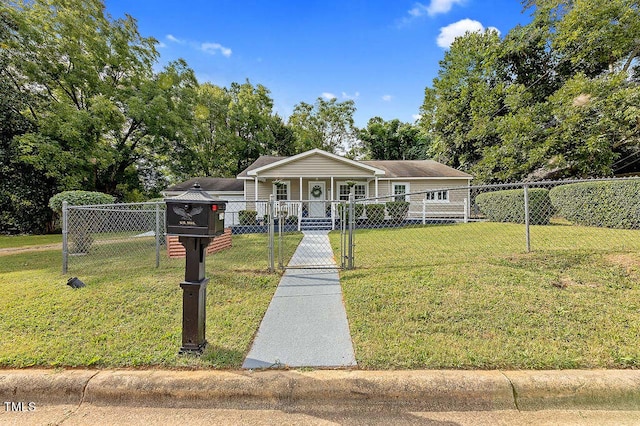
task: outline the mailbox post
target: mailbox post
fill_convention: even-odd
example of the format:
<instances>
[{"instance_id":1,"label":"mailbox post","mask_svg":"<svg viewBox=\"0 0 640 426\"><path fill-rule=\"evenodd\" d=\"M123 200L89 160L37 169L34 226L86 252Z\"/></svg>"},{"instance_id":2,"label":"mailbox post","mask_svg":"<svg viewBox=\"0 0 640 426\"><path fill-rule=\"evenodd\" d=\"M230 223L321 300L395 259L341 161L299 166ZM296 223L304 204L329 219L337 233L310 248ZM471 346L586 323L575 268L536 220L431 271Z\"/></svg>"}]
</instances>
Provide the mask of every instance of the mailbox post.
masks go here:
<instances>
[{"instance_id":1,"label":"mailbox post","mask_svg":"<svg viewBox=\"0 0 640 426\"><path fill-rule=\"evenodd\" d=\"M179 353L196 353L201 354L207 344L205 336L206 326L206 288L209 280L205 276L205 268L206 248L214 237L220 235L224 232L224 212L226 208L226 202L214 199L201 189L197 182L190 190L175 197L165 199L167 208L166 213L166 223L167 235L177 235L186 252L185 280L179 284L183 291L182 345Z\"/></svg>"}]
</instances>

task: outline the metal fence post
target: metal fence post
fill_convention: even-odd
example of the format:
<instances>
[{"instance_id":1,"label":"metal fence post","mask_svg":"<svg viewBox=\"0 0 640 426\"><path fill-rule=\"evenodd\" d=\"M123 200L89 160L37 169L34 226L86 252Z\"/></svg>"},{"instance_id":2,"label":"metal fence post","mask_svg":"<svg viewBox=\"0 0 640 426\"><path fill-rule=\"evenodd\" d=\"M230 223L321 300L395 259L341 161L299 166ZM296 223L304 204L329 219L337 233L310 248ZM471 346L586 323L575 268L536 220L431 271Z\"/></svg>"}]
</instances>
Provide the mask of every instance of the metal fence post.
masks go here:
<instances>
[{"instance_id":1,"label":"metal fence post","mask_svg":"<svg viewBox=\"0 0 640 426\"><path fill-rule=\"evenodd\" d=\"M341 258L341 267L344 268L346 267L346 239L347 235L346 214L347 210L346 209L346 205L343 201L338 205L340 206L338 212L340 217L341 243L341 250L340 254Z\"/></svg>"},{"instance_id":2,"label":"metal fence post","mask_svg":"<svg viewBox=\"0 0 640 426\"><path fill-rule=\"evenodd\" d=\"M62 207L62 258L62 273L66 274L68 270L68 202L63 200Z\"/></svg>"},{"instance_id":3,"label":"metal fence post","mask_svg":"<svg viewBox=\"0 0 640 426\"><path fill-rule=\"evenodd\" d=\"M269 228L269 240L268 244L269 248L269 272L275 272L275 266L274 239L275 227L273 218L274 216L274 197L272 193L269 198L268 213L267 217Z\"/></svg>"},{"instance_id":4,"label":"metal fence post","mask_svg":"<svg viewBox=\"0 0 640 426\"><path fill-rule=\"evenodd\" d=\"M422 201L422 224L425 225L426 223L426 213L427 199L427 195L425 192L425 195Z\"/></svg>"},{"instance_id":5,"label":"metal fence post","mask_svg":"<svg viewBox=\"0 0 640 426\"><path fill-rule=\"evenodd\" d=\"M158 202L155 207L155 233L156 255L156 268L159 268L160 264L160 247L161 243L160 228L160 206Z\"/></svg>"},{"instance_id":6,"label":"metal fence post","mask_svg":"<svg viewBox=\"0 0 640 426\"><path fill-rule=\"evenodd\" d=\"M526 248L527 252L531 252L530 237L530 223L529 206L528 185L525 183L523 187L524 191L524 215L526 231Z\"/></svg>"},{"instance_id":7,"label":"metal fence post","mask_svg":"<svg viewBox=\"0 0 640 426\"><path fill-rule=\"evenodd\" d=\"M355 207L355 197L352 188L349 197L349 217L348 248L348 262L347 269L352 270L354 267L354 261L353 257L354 253L354 235Z\"/></svg>"},{"instance_id":8,"label":"metal fence post","mask_svg":"<svg viewBox=\"0 0 640 426\"><path fill-rule=\"evenodd\" d=\"M277 201L278 209L278 227L279 233L278 238L278 263L279 269L284 270L283 261L283 223L285 218L282 214L282 201Z\"/></svg>"}]
</instances>

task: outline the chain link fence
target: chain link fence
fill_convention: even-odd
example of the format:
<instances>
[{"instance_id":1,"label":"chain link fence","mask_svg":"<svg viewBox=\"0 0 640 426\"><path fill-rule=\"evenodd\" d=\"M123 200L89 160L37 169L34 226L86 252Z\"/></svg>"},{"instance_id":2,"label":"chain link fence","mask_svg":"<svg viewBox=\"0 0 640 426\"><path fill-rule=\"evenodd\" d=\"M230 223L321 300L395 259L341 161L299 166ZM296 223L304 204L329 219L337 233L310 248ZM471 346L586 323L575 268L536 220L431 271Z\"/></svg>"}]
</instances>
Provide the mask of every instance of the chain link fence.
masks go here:
<instances>
[{"instance_id":1,"label":"chain link fence","mask_svg":"<svg viewBox=\"0 0 640 426\"><path fill-rule=\"evenodd\" d=\"M162 202L111 204L87 206L70 206L64 203L63 208L63 273L67 273L68 269L79 270L95 259L101 259L108 261L118 258L128 259L135 266L139 261L152 262L159 266L161 258L161 251L166 248L165 229L165 204Z\"/></svg>"},{"instance_id":2,"label":"chain link fence","mask_svg":"<svg viewBox=\"0 0 640 426\"><path fill-rule=\"evenodd\" d=\"M404 258L416 265L428 262L431 253L455 250L472 253L499 252L506 254L526 253L537 250L550 251L570 250L609 251L640 250L640 178L610 179L543 182L457 187L383 197L356 200L354 206L355 225L354 258L356 265L370 262L365 257L370 255L373 246L382 251L406 251Z\"/></svg>"},{"instance_id":3,"label":"chain link fence","mask_svg":"<svg viewBox=\"0 0 640 426\"><path fill-rule=\"evenodd\" d=\"M226 234L210 244L218 259L242 270L273 271L290 267L339 267L350 269L380 261L389 252L402 253L400 266L425 265L434 254L464 253L481 258L483 253L513 255L534 251L611 252L640 251L640 178L562 181L455 187L376 198L325 202L325 217L310 217L311 206L305 201L229 201L225 214ZM158 264L171 256L178 243L165 237L165 202L89 206L64 206L63 211L63 271L81 268L91 261L113 262L119 259L133 267L140 264ZM328 249L325 241L327 233L332 247ZM298 245L305 235L309 236L304 245Z\"/></svg>"},{"instance_id":4,"label":"chain link fence","mask_svg":"<svg viewBox=\"0 0 640 426\"><path fill-rule=\"evenodd\" d=\"M155 264L156 267L170 259L184 259L184 250L177 236L166 236L165 221L165 201L158 202L110 204L82 206L63 205L63 273L74 272L100 264L119 263L123 269ZM225 234L215 238L206 249L209 256L216 254L216 261L225 262L227 266L238 270L275 271L276 267L286 265L302 237L296 221L289 223L282 213L286 207L276 208L277 203L266 201L228 201L225 213ZM182 266L182 261L175 261L176 266Z\"/></svg>"}]
</instances>

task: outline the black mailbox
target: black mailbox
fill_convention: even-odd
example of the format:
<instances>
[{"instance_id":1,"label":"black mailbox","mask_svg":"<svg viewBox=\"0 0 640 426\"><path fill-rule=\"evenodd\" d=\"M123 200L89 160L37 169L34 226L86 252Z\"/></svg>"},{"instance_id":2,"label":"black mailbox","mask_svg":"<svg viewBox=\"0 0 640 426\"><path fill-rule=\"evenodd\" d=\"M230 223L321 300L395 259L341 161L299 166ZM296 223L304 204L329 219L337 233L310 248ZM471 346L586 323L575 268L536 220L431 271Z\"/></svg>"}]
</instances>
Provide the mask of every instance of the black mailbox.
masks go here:
<instances>
[{"instance_id":1,"label":"black mailbox","mask_svg":"<svg viewBox=\"0 0 640 426\"><path fill-rule=\"evenodd\" d=\"M214 237L224 233L224 212L226 208L226 201L215 200L200 188L197 183L190 190L180 195L165 200L166 204L166 223L167 235L179 235L179 242L184 246L186 254L185 279L179 284L183 291L183 312L182 345L179 353L202 353L207 344L205 335L206 323L206 290L209 279L205 278L205 249Z\"/></svg>"},{"instance_id":2,"label":"black mailbox","mask_svg":"<svg viewBox=\"0 0 640 426\"><path fill-rule=\"evenodd\" d=\"M166 218L167 234L172 235L198 237L214 237L224 233L224 213L226 209L226 201L217 200L212 197L201 189L197 182L193 188L182 194L165 200L167 205Z\"/></svg>"}]
</instances>

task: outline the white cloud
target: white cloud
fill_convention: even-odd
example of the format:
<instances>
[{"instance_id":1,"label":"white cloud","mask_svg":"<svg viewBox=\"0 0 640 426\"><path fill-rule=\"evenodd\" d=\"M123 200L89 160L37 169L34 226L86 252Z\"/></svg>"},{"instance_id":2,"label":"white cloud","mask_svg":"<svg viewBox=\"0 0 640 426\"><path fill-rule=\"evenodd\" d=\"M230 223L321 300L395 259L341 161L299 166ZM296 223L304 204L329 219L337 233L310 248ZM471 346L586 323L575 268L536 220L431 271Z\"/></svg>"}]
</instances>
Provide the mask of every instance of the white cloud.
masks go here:
<instances>
[{"instance_id":1,"label":"white cloud","mask_svg":"<svg viewBox=\"0 0 640 426\"><path fill-rule=\"evenodd\" d=\"M428 5L418 2L413 4L413 7L407 12L409 14L399 21L399 26L407 25L414 20L427 15L432 17L439 14L444 14L449 12L455 4L462 5L467 1L465 0L432 0Z\"/></svg>"},{"instance_id":2,"label":"white cloud","mask_svg":"<svg viewBox=\"0 0 640 426\"><path fill-rule=\"evenodd\" d=\"M160 48L164 48L168 46L164 43L160 41L158 41L158 43L157 47Z\"/></svg>"},{"instance_id":3,"label":"white cloud","mask_svg":"<svg viewBox=\"0 0 640 426\"><path fill-rule=\"evenodd\" d=\"M326 99L329 100L337 98L338 97L334 94L329 92L323 92L321 96Z\"/></svg>"},{"instance_id":4,"label":"white cloud","mask_svg":"<svg viewBox=\"0 0 640 426\"><path fill-rule=\"evenodd\" d=\"M448 13L451 9L454 4L460 5L464 4L465 0L432 0L428 7L426 7L426 11L429 16L435 16L433 15Z\"/></svg>"},{"instance_id":5,"label":"white cloud","mask_svg":"<svg viewBox=\"0 0 640 426\"><path fill-rule=\"evenodd\" d=\"M455 39L456 38L462 36L468 32L481 32L485 31L485 27L478 21L472 20L467 18L451 24L447 26L440 28L440 33L437 38L437 46L444 48L449 48ZM494 27L490 27L487 29L495 31L500 35L500 31Z\"/></svg>"},{"instance_id":6,"label":"white cloud","mask_svg":"<svg viewBox=\"0 0 640 426\"><path fill-rule=\"evenodd\" d=\"M205 42L201 42L178 38L171 34L167 34L164 38L170 42L182 45L186 45L190 48L204 52L213 55L220 53L226 57L230 57L232 54L232 50L218 43ZM164 43L160 42L159 47L167 47Z\"/></svg>"},{"instance_id":7,"label":"white cloud","mask_svg":"<svg viewBox=\"0 0 640 426\"><path fill-rule=\"evenodd\" d=\"M342 92L342 98L345 99L349 99L354 100L359 98L360 94L357 90L353 95L350 95L345 92Z\"/></svg>"},{"instance_id":8,"label":"white cloud","mask_svg":"<svg viewBox=\"0 0 640 426\"><path fill-rule=\"evenodd\" d=\"M428 7L423 4L419 3L415 3L413 8L408 11L409 15L412 17L416 18L424 15L428 11Z\"/></svg>"},{"instance_id":9,"label":"white cloud","mask_svg":"<svg viewBox=\"0 0 640 426\"><path fill-rule=\"evenodd\" d=\"M232 53L232 50L223 46L218 43L210 43L206 42L201 44L200 49L203 51L214 55L219 52L226 57L230 57Z\"/></svg>"},{"instance_id":10,"label":"white cloud","mask_svg":"<svg viewBox=\"0 0 640 426\"><path fill-rule=\"evenodd\" d=\"M389 95L383 95L382 98L383 101L388 102L392 100L393 96Z\"/></svg>"},{"instance_id":11,"label":"white cloud","mask_svg":"<svg viewBox=\"0 0 640 426\"><path fill-rule=\"evenodd\" d=\"M180 39L177 38L171 34L167 34L169 35L166 35L166 39L172 42L180 44L184 44L184 41Z\"/></svg>"},{"instance_id":12,"label":"white cloud","mask_svg":"<svg viewBox=\"0 0 640 426\"><path fill-rule=\"evenodd\" d=\"M414 120L415 121L417 121L421 119L422 117L422 115L420 114L413 114L412 117Z\"/></svg>"}]
</instances>

